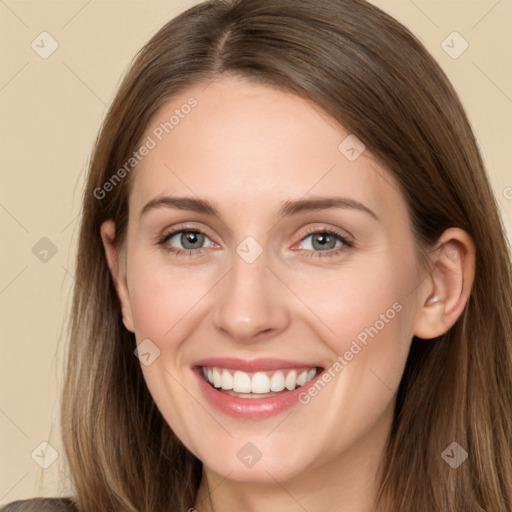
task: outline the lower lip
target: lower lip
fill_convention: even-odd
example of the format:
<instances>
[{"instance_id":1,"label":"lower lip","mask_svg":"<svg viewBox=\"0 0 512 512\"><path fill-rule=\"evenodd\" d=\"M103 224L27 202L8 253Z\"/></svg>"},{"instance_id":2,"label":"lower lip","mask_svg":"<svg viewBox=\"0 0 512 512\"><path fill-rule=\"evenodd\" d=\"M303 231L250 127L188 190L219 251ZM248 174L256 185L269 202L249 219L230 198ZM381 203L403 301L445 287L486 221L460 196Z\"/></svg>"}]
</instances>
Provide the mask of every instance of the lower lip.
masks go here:
<instances>
[{"instance_id":1,"label":"lower lip","mask_svg":"<svg viewBox=\"0 0 512 512\"><path fill-rule=\"evenodd\" d=\"M270 397L266 398L241 398L232 396L222 392L213 387L204 379L201 368L197 367L193 369L199 381L199 386L208 402L221 412L233 417L251 419L264 419L278 414L300 403L298 399L299 395L307 391L309 387L314 385L322 372L320 372L310 381L306 384L294 390Z\"/></svg>"}]
</instances>

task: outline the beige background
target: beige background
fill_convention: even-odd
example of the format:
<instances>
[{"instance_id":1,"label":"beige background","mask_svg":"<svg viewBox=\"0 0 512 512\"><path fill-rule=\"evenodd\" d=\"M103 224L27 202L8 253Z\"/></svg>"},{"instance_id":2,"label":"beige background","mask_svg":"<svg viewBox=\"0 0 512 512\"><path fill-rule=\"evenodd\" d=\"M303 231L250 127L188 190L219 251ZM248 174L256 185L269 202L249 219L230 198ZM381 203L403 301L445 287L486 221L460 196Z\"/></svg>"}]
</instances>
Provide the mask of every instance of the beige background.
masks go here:
<instances>
[{"instance_id":1,"label":"beige background","mask_svg":"<svg viewBox=\"0 0 512 512\"><path fill-rule=\"evenodd\" d=\"M0 357L0 504L26 497L58 495L67 491L69 483L62 471L62 455L44 471L34 460L42 461L40 443L49 442L58 455L61 451L58 423L58 392L62 376L63 322L70 303L77 232L77 216L86 166L95 135L127 64L137 51L167 20L196 2L171 0L167 1L28 1L0 0L0 180L0 226L2 231L0 277L1 350ZM465 104L482 150L510 238L512 231L512 187L512 174L509 161L512 112L512 74L510 69L512 41L512 0L396 0L374 2L407 26L422 40L450 77ZM455 30L469 43L469 47L457 60L450 57L440 45ZM44 60L30 46L44 30L58 42L58 49ZM46 236L56 248L56 254L48 253L44 262L31 251ZM455 51L461 48L462 40L449 38L448 43ZM47 463L53 452L46 451Z\"/></svg>"}]
</instances>

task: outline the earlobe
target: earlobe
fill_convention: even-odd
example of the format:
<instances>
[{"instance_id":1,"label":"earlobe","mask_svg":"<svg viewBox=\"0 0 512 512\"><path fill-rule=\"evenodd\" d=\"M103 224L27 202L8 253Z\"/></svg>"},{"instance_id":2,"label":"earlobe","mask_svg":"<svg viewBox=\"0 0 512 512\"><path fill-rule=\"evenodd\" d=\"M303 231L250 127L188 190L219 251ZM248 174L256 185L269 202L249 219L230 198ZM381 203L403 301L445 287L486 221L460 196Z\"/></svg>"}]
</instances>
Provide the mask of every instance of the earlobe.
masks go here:
<instances>
[{"instance_id":1,"label":"earlobe","mask_svg":"<svg viewBox=\"0 0 512 512\"><path fill-rule=\"evenodd\" d=\"M436 250L433 255L430 272L419 291L420 306L415 319L414 334L419 338L430 339L440 336L449 330L460 316L468 300L473 282L475 269L475 248L471 237L464 231L458 228L450 228L443 233L438 242Z\"/></svg>"},{"instance_id":2,"label":"earlobe","mask_svg":"<svg viewBox=\"0 0 512 512\"><path fill-rule=\"evenodd\" d=\"M129 331L134 332L132 314L128 288L126 278L125 269L123 263L123 255L115 238L115 222L111 219L103 222L100 229L101 236L107 261L111 274L120 304L123 318L123 322L125 326Z\"/></svg>"}]
</instances>

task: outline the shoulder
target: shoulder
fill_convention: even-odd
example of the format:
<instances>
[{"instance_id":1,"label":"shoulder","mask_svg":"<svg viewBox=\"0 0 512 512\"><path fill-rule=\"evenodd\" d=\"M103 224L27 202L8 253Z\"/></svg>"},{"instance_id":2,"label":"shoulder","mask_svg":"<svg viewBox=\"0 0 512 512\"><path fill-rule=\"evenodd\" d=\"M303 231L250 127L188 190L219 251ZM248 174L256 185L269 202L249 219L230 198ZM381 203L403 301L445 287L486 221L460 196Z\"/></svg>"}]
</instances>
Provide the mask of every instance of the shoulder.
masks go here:
<instances>
[{"instance_id":1,"label":"shoulder","mask_svg":"<svg viewBox=\"0 0 512 512\"><path fill-rule=\"evenodd\" d=\"M15 501L1 507L0 508L0 512L78 512L78 509L76 505L76 501L71 498L34 498L32 499L28 499Z\"/></svg>"}]
</instances>

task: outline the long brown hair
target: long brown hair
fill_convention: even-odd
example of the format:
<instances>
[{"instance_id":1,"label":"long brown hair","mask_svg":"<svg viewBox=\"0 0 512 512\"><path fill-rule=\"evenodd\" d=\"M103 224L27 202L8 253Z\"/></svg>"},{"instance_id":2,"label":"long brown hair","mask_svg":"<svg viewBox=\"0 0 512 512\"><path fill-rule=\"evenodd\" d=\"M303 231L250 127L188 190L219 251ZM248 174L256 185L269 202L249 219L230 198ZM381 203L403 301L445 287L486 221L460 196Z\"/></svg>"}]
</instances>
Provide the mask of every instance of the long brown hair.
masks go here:
<instances>
[{"instance_id":1,"label":"long brown hair","mask_svg":"<svg viewBox=\"0 0 512 512\"><path fill-rule=\"evenodd\" d=\"M201 477L202 463L185 448L161 416L145 384L138 359L134 356L135 336L123 327L119 304L100 237L100 224L107 219L115 219L117 240L122 243L126 234L131 177L136 169L100 198L97 192L132 155L152 115L174 95L192 85L226 74L238 75L291 92L313 101L363 142L399 182L408 207L418 250L425 254L446 228L457 227L469 232L476 246L476 276L467 305L454 326L445 334L429 342L414 338L398 394L395 416L382 464L384 469L379 496L390 499L391 511L500 512L512 509L512 334L511 269L504 231L470 124L450 82L419 41L401 24L365 0L211 0L195 6L167 23L137 54L109 110L95 144L83 200L65 385L62 400L62 429L64 445L82 511L185 511L193 506ZM470 454L467 461L454 470L443 460L442 453L455 440Z\"/></svg>"}]
</instances>

